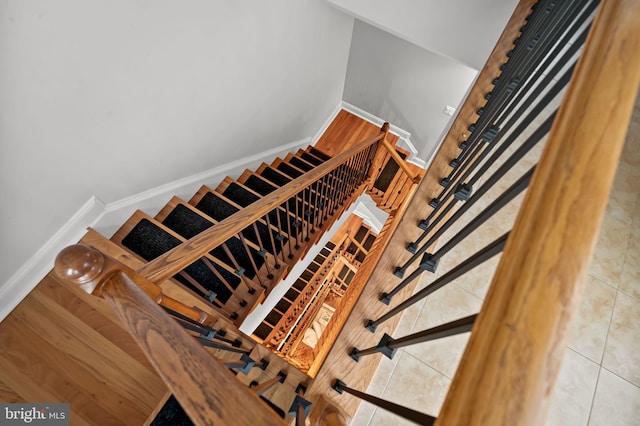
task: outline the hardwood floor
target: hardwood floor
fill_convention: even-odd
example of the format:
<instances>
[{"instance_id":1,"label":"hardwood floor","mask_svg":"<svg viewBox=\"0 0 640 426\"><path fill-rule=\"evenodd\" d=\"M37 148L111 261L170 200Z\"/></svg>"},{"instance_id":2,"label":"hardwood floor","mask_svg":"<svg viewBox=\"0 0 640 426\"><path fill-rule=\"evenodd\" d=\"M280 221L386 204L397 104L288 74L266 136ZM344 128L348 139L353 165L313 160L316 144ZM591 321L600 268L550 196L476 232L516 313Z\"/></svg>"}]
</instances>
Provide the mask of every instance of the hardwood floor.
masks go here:
<instances>
[{"instance_id":1,"label":"hardwood floor","mask_svg":"<svg viewBox=\"0 0 640 426\"><path fill-rule=\"evenodd\" d=\"M50 273L0 325L0 364L1 400L12 402L70 402L71 424L143 424L165 395L167 389L133 339L102 307L100 302L69 288Z\"/></svg>"}]
</instances>

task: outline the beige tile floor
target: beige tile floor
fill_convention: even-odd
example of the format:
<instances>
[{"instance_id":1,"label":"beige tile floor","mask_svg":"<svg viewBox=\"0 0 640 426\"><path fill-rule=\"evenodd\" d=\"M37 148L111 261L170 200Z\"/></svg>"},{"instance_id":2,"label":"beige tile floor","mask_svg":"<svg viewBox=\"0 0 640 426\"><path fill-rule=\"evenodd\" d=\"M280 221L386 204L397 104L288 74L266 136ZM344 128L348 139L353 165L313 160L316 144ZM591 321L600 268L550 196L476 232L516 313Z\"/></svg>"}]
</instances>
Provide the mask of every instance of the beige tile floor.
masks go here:
<instances>
[{"instance_id":1,"label":"beige tile floor","mask_svg":"<svg viewBox=\"0 0 640 426\"><path fill-rule=\"evenodd\" d=\"M640 425L640 102L637 102L601 230L594 258L585 281L583 294L549 410L547 425L578 425ZM393 360L382 357L381 364L367 392L391 401L437 416L468 339L469 333L413 346L398 351ZM399 337L478 312L499 258L495 258L406 310L394 337ZM518 198L503 212L475 232L472 238L441 261L438 271L445 271L509 229L519 202ZM363 401L351 425L402 425L411 423ZM528 169L536 154L526 159L513 172L516 177ZM421 279L421 287L431 282L435 277L426 273ZM507 187L505 183L500 185L500 192Z\"/></svg>"}]
</instances>

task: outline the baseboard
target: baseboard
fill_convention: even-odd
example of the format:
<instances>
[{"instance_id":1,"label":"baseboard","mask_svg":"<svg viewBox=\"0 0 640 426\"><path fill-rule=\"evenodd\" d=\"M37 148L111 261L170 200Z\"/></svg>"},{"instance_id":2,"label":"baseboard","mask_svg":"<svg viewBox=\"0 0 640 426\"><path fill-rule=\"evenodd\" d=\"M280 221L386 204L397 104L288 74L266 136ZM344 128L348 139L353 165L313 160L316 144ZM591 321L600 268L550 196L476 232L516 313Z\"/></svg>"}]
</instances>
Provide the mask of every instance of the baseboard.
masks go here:
<instances>
[{"instance_id":1,"label":"baseboard","mask_svg":"<svg viewBox=\"0 0 640 426\"><path fill-rule=\"evenodd\" d=\"M311 145L315 145L320 138L325 132L336 117L343 108L344 101L341 101L336 107L325 121L321 127L311 140Z\"/></svg>"},{"instance_id":2,"label":"baseboard","mask_svg":"<svg viewBox=\"0 0 640 426\"><path fill-rule=\"evenodd\" d=\"M418 157L419 153L411 141L411 133L390 123L389 132L399 137L398 146L407 150L410 154L406 161L413 164L414 164L424 169L427 163L422 159ZM375 125L380 126L385 122L382 118L376 116L366 111L347 102L343 101L341 105L341 108Z\"/></svg>"},{"instance_id":3,"label":"baseboard","mask_svg":"<svg viewBox=\"0 0 640 426\"><path fill-rule=\"evenodd\" d=\"M0 299L2 303L0 307L0 321L4 319L53 268L53 262L57 254L64 248L79 241L85 233L87 228L94 225L104 213L105 205L93 195L36 253L15 273L9 279L0 289Z\"/></svg>"},{"instance_id":4,"label":"baseboard","mask_svg":"<svg viewBox=\"0 0 640 426\"><path fill-rule=\"evenodd\" d=\"M250 164L270 159L311 144L312 139L309 137L234 161L213 168L184 178L179 179L122 199L117 201L111 202L106 204L105 212L108 213L121 209L137 205L150 199L169 194L173 195L182 191L186 188L192 187L212 180L221 175L225 176L237 174L238 170L242 171L247 168Z\"/></svg>"}]
</instances>

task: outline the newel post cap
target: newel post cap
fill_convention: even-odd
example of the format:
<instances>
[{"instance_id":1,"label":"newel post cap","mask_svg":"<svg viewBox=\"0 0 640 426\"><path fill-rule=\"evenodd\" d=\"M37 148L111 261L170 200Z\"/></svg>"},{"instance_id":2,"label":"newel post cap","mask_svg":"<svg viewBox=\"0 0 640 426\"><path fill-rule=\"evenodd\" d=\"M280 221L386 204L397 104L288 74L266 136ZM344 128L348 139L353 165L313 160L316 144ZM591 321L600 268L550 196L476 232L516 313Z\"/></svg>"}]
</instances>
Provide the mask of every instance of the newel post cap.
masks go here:
<instances>
[{"instance_id":1,"label":"newel post cap","mask_svg":"<svg viewBox=\"0 0 640 426\"><path fill-rule=\"evenodd\" d=\"M105 263L105 259L104 255L94 248L84 244L77 244L64 248L56 257L54 269L58 277L83 287L87 292L91 293L97 284L97 279L104 270Z\"/></svg>"}]
</instances>

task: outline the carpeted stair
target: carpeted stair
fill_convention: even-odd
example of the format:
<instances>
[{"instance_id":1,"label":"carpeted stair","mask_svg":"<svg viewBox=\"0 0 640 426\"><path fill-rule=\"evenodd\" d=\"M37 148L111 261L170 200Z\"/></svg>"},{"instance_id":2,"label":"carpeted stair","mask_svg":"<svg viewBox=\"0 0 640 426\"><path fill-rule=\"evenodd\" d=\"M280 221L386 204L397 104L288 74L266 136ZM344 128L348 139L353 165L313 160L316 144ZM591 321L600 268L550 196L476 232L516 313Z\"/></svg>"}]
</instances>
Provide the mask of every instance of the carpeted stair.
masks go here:
<instances>
[{"instance_id":1,"label":"carpeted stair","mask_svg":"<svg viewBox=\"0 0 640 426\"><path fill-rule=\"evenodd\" d=\"M260 302L276 283L286 275L290 266L303 256L310 247L342 212L341 207L330 213L325 208L330 192L326 185L315 185L304 193L282 201L281 205L253 224L246 227L241 234L230 238L223 244L173 277L170 281L187 289L193 294L207 300L210 305L239 325L256 303ZM175 197L153 218L137 211L114 235L112 240L144 261L151 261L189 239L215 226L219 222L257 201L328 160L329 156L311 146L267 164L263 163L256 171L247 170L237 179L227 178L215 189L204 186L187 202ZM341 176L336 176L333 182L342 184ZM304 226L305 221L313 223Z\"/></svg>"}]
</instances>

